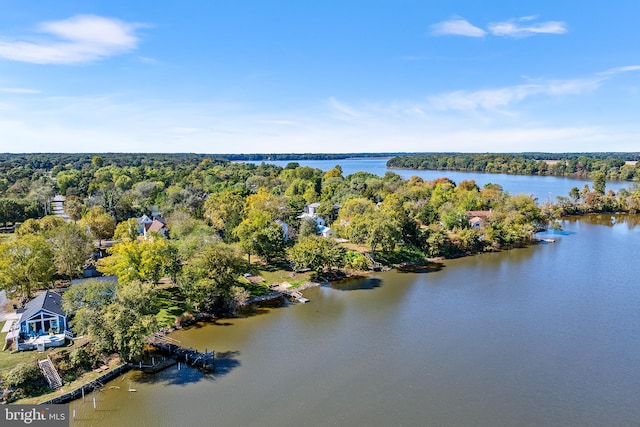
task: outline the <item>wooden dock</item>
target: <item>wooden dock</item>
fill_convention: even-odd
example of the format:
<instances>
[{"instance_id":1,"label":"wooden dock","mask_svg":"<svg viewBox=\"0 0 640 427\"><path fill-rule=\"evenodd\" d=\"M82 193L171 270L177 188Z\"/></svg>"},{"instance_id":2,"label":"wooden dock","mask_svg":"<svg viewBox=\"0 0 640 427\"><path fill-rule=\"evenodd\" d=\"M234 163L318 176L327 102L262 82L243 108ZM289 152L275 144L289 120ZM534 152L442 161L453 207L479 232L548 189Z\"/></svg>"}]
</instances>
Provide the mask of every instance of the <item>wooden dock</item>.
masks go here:
<instances>
[{"instance_id":1,"label":"wooden dock","mask_svg":"<svg viewBox=\"0 0 640 427\"><path fill-rule=\"evenodd\" d=\"M288 283L284 283L273 286L272 284L271 289L276 291L280 293L284 296L288 298L301 303L305 303L309 302L309 299L303 297L302 293L296 289L292 289L289 284ZM289 286L284 286L288 284Z\"/></svg>"},{"instance_id":2,"label":"wooden dock","mask_svg":"<svg viewBox=\"0 0 640 427\"><path fill-rule=\"evenodd\" d=\"M171 338L160 332L148 336L147 343L155 348L158 353L163 354L178 362L183 362L190 366L197 368L206 372L210 372L215 370L215 361L214 363L215 354L214 350L202 352L191 348L185 348L181 346L180 341Z\"/></svg>"}]
</instances>

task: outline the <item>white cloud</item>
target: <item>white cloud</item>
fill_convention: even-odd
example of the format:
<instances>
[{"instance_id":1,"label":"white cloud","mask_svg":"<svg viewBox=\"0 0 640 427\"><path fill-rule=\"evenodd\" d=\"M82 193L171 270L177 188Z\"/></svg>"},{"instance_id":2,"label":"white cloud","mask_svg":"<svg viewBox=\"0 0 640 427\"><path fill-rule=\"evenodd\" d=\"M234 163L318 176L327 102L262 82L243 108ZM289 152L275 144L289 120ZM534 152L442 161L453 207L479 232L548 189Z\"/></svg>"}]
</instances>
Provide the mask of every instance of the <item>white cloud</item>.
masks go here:
<instances>
[{"instance_id":1,"label":"white cloud","mask_svg":"<svg viewBox=\"0 0 640 427\"><path fill-rule=\"evenodd\" d=\"M626 72L640 71L640 65L630 65L628 66L624 66L612 68L602 72L596 74L601 75L607 76Z\"/></svg>"},{"instance_id":2,"label":"white cloud","mask_svg":"<svg viewBox=\"0 0 640 427\"><path fill-rule=\"evenodd\" d=\"M449 20L437 23L431 26L431 33L434 35L454 35L470 37L484 37L487 32L482 29L473 25L466 20L465 19L456 17Z\"/></svg>"},{"instance_id":3,"label":"white cloud","mask_svg":"<svg viewBox=\"0 0 640 427\"><path fill-rule=\"evenodd\" d=\"M298 122L290 120L267 119L266 119L262 120L259 120L258 123L267 124L277 125L282 126L293 126L298 124Z\"/></svg>"},{"instance_id":4,"label":"white cloud","mask_svg":"<svg viewBox=\"0 0 640 427\"><path fill-rule=\"evenodd\" d=\"M364 114L347 105L337 100L333 97L328 98L328 103L331 109L331 115L334 117L344 121L352 121L363 116Z\"/></svg>"},{"instance_id":5,"label":"white cloud","mask_svg":"<svg viewBox=\"0 0 640 427\"><path fill-rule=\"evenodd\" d=\"M457 110L462 111L485 110L500 110L535 95L547 95L552 96L573 95L597 88L602 80L597 78L537 81L531 81L523 84L492 89L473 91L460 90L429 97L429 101L436 110Z\"/></svg>"},{"instance_id":6,"label":"white cloud","mask_svg":"<svg viewBox=\"0 0 640 427\"><path fill-rule=\"evenodd\" d=\"M0 88L0 93L22 94L40 94L41 92L40 90L25 88L19 88L3 87L5 88Z\"/></svg>"},{"instance_id":7,"label":"white cloud","mask_svg":"<svg viewBox=\"0 0 640 427\"><path fill-rule=\"evenodd\" d=\"M201 128L187 127L174 127L168 129L169 132L174 134L181 135L191 135L200 133L206 130Z\"/></svg>"},{"instance_id":8,"label":"white cloud","mask_svg":"<svg viewBox=\"0 0 640 427\"><path fill-rule=\"evenodd\" d=\"M567 26L565 22L559 21L549 21L531 24L529 25L521 25L517 22L527 22L535 20L537 16L533 15L496 23L490 23L488 26L489 31L494 35L498 36L519 38L526 37L538 34L563 34L567 32Z\"/></svg>"},{"instance_id":9,"label":"white cloud","mask_svg":"<svg viewBox=\"0 0 640 427\"><path fill-rule=\"evenodd\" d=\"M142 25L124 22L116 19L90 15L79 15L60 21L46 22L37 26L37 32L46 36L26 41L0 39L0 58L16 61L40 64L72 64L92 62L134 50L140 42L134 31Z\"/></svg>"}]
</instances>

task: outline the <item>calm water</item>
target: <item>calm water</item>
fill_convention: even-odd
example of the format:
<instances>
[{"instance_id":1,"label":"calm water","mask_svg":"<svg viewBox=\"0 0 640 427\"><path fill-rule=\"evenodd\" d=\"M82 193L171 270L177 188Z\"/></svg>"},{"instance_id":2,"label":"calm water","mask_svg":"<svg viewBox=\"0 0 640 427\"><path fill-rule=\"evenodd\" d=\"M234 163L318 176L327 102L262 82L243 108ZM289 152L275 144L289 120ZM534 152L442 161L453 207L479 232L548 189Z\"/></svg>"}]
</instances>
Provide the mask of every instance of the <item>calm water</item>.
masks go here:
<instances>
[{"instance_id":1,"label":"calm water","mask_svg":"<svg viewBox=\"0 0 640 427\"><path fill-rule=\"evenodd\" d=\"M171 368L152 377L133 372L106 385L119 386L96 394L98 410L94 411L90 399L73 403L77 416L74 426L215 426L219 427L354 426L640 426L640 289L637 266L640 254L638 217L607 216L563 222L564 233L553 235L557 243L443 262L421 272L387 272L339 286L316 288L305 292L310 304L258 309L250 316L184 330L172 335L185 345L204 350L215 348L219 355L219 373L205 377L195 370ZM125 391L129 385L137 389L136 394Z\"/></svg>"},{"instance_id":2,"label":"calm water","mask_svg":"<svg viewBox=\"0 0 640 427\"><path fill-rule=\"evenodd\" d=\"M586 183L592 188L592 180L581 180L562 177L538 176L525 176L501 174L492 174L473 172L389 169L385 166L388 158L365 159L323 160L301 160L297 161L300 165L313 167L326 171L338 165L342 167L344 177L362 170L382 177L387 172L395 172L406 180L412 176L418 176L426 180L432 180L443 177L447 177L457 183L465 180L474 179L480 187L488 183L498 184L511 194L534 194L540 202L555 201L556 196L567 196L572 186L581 189ZM607 182L607 189L618 190L622 188L627 188L634 184L627 182ZM290 161L275 161L269 162L284 168ZM257 164L261 162L250 162Z\"/></svg>"}]
</instances>

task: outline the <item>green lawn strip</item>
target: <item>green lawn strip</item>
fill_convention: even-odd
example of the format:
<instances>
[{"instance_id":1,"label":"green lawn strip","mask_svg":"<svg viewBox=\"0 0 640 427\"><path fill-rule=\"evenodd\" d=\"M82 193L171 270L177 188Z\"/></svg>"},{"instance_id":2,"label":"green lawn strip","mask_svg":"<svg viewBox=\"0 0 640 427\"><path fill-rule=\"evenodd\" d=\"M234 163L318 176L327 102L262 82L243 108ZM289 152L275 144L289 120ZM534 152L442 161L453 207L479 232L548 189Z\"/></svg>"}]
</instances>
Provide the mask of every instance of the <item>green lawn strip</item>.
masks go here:
<instances>
[{"instance_id":1,"label":"green lawn strip","mask_svg":"<svg viewBox=\"0 0 640 427\"><path fill-rule=\"evenodd\" d=\"M9 371L19 364L29 363L33 363L40 358L40 360L45 359L47 354L53 350L48 350L44 353L39 353L32 351L11 352L8 350L0 352L0 372L5 372ZM4 341L7 333L0 333L0 342L3 347L4 345Z\"/></svg>"},{"instance_id":2,"label":"green lawn strip","mask_svg":"<svg viewBox=\"0 0 640 427\"><path fill-rule=\"evenodd\" d=\"M282 269L272 270L274 271L258 269L258 273L264 280L267 286L274 283L281 283L286 282L295 288L307 282L312 281L313 273L308 271L301 273L296 273L289 269Z\"/></svg>"},{"instance_id":3,"label":"green lawn strip","mask_svg":"<svg viewBox=\"0 0 640 427\"><path fill-rule=\"evenodd\" d=\"M173 326L176 318L184 313L184 312L189 311L189 307L177 286L173 286L167 287L158 290L159 296L158 300L160 309L156 316L161 327L162 326Z\"/></svg>"},{"instance_id":4,"label":"green lawn strip","mask_svg":"<svg viewBox=\"0 0 640 427\"><path fill-rule=\"evenodd\" d=\"M244 277L239 280L241 285L241 286L245 288L249 293L251 297L259 296L264 295L270 293L269 283L265 281L256 282Z\"/></svg>"}]
</instances>

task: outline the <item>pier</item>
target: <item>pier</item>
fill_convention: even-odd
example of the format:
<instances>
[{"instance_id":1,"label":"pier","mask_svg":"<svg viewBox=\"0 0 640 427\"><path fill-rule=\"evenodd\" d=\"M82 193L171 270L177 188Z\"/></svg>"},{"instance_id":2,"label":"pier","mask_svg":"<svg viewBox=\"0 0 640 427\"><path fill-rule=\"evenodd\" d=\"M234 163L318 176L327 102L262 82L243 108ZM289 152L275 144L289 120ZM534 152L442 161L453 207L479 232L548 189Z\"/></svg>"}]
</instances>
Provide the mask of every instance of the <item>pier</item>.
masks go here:
<instances>
[{"instance_id":1,"label":"pier","mask_svg":"<svg viewBox=\"0 0 640 427\"><path fill-rule=\"evenodd\" d=\"M201 352L195 349L182 347L180 341L170 338L160 331L147 338L147 343L156 349L157 353L164 354L178 362L183 362L192 367L208 372L215 370L215 361L214 363L215 354L214 350L210 351Z\"/></svg>"},{"instance_id":2,"label":"pier","mask_svg":"<svg viewBox=\"0 0 640 427\"><path fill-rule=\"evenodd\" d=\"M271 285L270 288L276 291L284 296L301 303L305 303L309 302L309 299L303 297L302 293L297 289L293 289L289 283L285 282L279 284Z\"/></svg>"}]
</instances>

